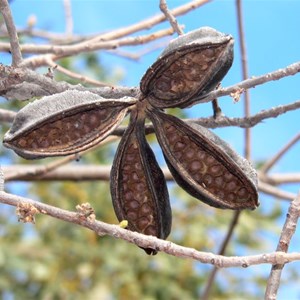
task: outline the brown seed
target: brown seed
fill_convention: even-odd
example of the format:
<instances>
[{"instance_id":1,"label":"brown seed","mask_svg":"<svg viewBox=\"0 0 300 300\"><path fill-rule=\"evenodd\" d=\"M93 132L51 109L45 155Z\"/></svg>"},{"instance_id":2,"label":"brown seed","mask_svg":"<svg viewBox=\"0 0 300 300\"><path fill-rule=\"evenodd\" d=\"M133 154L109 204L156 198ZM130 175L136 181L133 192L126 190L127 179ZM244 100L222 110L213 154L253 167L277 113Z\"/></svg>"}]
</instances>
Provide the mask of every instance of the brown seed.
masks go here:
<instances>
[{"instance_id":1,"label":"brown seed","mask_svg":"<svg viewBox=\"0 0 300 300\"><path fill-rule=\"evenodd\" d=\"M192 127L175 117L166 114L155 109L148 110L148 116L152 120L158 140L161 146L169 168L175 179L187 192L210 205L221 208L240 209L248 208L253 209L258 206L258 196L256 188L256 174L248 162L237 154L223 141L215 135L206 129L198 125ZM190 157L189 152L199 154ZM172 128L171 134L166 128Z\"/></svg>"},{"instance_id":2,"label":"brown seed","mask_svg":"<svg viewBox=\"0 0 300 300\"><path fill-rule=\"evenodd\" d=\"M6 134L4 138L4 145L11 148L21 156L28 159L62 155L67 155L78 152L91 147L101 141L117 127L126 114L128 106L133 104L135 100L131 98L123 98L120 100L110 100L102 98L95 94L89 92L69 91L45 97L26 106L18 112L11 128Z\"/></svg>"},{"instance_id":3,"label":"brown seed","mask_svg":"<svg viewBox=\"0 0 300 300\"><path fill-rule=\"evenodd\" d=\"M160 238L165 239L170 232L171 226L171 211L166 183L162 172L156 162L154 154L146 141L144 134L144 117L138 115L134 110L131 115L130 123L120 142L113 164L111 172L111 192L114 208L119 221L128 220L128 229L146 234L154 235ZM143 249L149 254L156 254L156 249Z\"/></svg>"},{"instance_id":4,"label":"brown seed","mask_svg":"<svg viewBox=\"0 0 300 300\"><path fill-rule=\"evenodd\" d=\"M184 35L183 35L172 41L155 63L151 66L143 77L140 86L142 93L148 97L148 101L155 107L161 108L176 107L185 107L191 104L195 99L203 96L216 87L227 72L231 66L233 59L233 37L225 35L209 27L204 27Z\"/></svg>"}]
</instances>

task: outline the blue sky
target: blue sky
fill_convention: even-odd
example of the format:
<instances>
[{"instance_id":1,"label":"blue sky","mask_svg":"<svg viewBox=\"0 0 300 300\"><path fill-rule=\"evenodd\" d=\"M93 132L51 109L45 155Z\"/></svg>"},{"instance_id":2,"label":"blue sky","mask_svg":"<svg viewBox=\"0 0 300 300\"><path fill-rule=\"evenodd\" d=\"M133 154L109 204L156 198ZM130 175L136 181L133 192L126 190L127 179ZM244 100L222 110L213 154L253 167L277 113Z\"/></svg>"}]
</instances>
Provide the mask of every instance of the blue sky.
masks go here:
<instances>
[{"instance_id":1,"label":"blue sky","mask_svg":"<svg viewBox=\"0 0 300 300\"><path fill-rule=\"evenodd\" d=\"M243 11L250 76L256 76L282 68L292 63L300 60L300 41L299 36L300 20L299 16L300 8L300 1L294 0L245 0L243 4ZM149 0L121 1L72 0L75 33L92 33L110 30L135 23L159 13L157 1ZM229 86L241 80L241 68L238 44L237 23L235 1L231 0L215 0L184 16L179 17L178 21L185 26L185 32L204 26L211 26L220 31L233 35L236 39L234 64L222 83L223 86ZM253 160L268 159L274 154L299 131L299 110L281 116L275 119L269 119L253 128ZM62 1L54 0L14 0L11 6L17 26L24 27L29 16L33 14L37 17L37 27L59 32L64 31L64 15ZM300 74L278 81L269 83L250 90L251 100L251 112L255 113L261 110L299 100ZM149 66L153 63L161 50L146 54L139 62L132 61L109 54L105 54L101 56L105 65L109 66L112 70L122 68L125 75L122 85L137 86L141 77ZM273 170L277 172L300 172L300 145L296 145ZM243 153L243 131L238 128L227 128L215 130L219 135L230 143L238 152ZM242 116L243 102L234 103L230 97L220 98L220 104L225 114L229 116ZM201 117L211 115L210 105L204 104L186 110L189 117ZM187 1L168 1L169 7L177 7ZM299 245L299 238L295 237L291 250L299 250L294 246ZM130 47L125 49L133 52L137 49L146 49L147 45L136 48ZM1 54L1 62L9 63L8 56ZM299 186L288 186L289 191L297 192ZM165 23L153 29L166 28ZM283 296L287 289L282 288L280 292ZM291 295L291 299L296 299L296 295ZM150 33L146 30L143 34Z\"/></svg>"}]
</instances>

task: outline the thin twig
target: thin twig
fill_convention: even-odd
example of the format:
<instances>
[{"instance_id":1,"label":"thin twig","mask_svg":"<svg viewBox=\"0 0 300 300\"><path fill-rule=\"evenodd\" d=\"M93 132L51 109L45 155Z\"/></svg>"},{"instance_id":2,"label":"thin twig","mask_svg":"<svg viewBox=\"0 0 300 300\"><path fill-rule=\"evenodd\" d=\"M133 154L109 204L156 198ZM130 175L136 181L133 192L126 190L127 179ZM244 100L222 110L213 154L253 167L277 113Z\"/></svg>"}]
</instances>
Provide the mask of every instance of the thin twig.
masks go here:
<instances>
[{"instance_id":1,"label":"thin twig","mask_svg":"<svg viewBox=\"0 0 300 300\"><path fill-rule=\"evenodd\" d=\"M105 165L83 165L79 164L63 166L53 170L49 170L48 172L37 175L37 171L44 166L37 165L16 165L1 166L5 177L5 182L28 181L65 181L63 180L79 182L80 181L110 181L110 174L111 166ZM21 179L17 174L22 174Z\"/></svg>"},{"instance_id":2,"label":"thin twig","mask_svg":"<svg viewBox=\"0 0 300 300\"><path fill-rule=\"evenodd\" d=\"M48 41L49 43L58 45L61 44L68 44L82 42L90 39L95 37L96 36L100 35L100 33L88 34L80 35L82 34L74 34L73 32L72 36L65 35L67 34L65 33L60 33L48 31L42 29L38 29L30 27L26 28L17 28L17 32L19 37L27 37L43 39ZM0 33L0 38L8 38L7 34Z\"/></svg>"},{"instance_id":3,"label":"thin twig","mask_svg":"<svg viewBox=\"0 0 300 300\"><path fill-rule=\"evenodd\" d=\"M21 165L1 166L5 176L5 182L20 181L61 181L65 180L70 181L90 181L95 180L110 181L110 176L111 166L105 165L86 165L74 164L76 165L59 166L55 169L49 169L47 164L43 166L39 165ZM162 170L167 181L172 181L173 178L168 168L164 167ZM44 172L45 169L48 172Z\"/></svg>"},{"instance_id":4,"label":"thin twig","mask_svg":"<svg viewBox=\"0 0 300 300\"><path fill-rule=\"evenodd\" d=\"M68 37L72 36L73 32L73 21L72 12L71 1L69 0L63 0L63 3L65 15L65 32Z\"/></svg>"},{"instance_id":5,"label":"thin twig","mask_svg":"<svg viewBox=\"0 0 300 300\"><path fill-rule=\"evenodd\" d=\"M116 49L120 47L125 46L141 45L169 35L173 35L174 31L173 28L163 29L147 35L132 37L128 37L120 39L108 41L103 41L86 43L81 43L69 45L37 45L33 44L29 45L21 45L22 52L36 53L45 54L41 55L34 56L24 60L22 63L22 67L26 67L35 68L40 67L46 64L44 57L51 55L51 59L55 61L62 58L89 52L100 50L109 50ZM0 45L1 48L1 42Z\"/></svg>"},{"instance_id":6,"label":"thin twig","mask_svg":"<svg viewBox=\"0 0 300 300\"><path fill-rule=\"evenodd\" d=\"M15 118L16 112L15 112L8 110L4 109L0 109L0 123L9 123L13 122L14 118Z\"/></svg>"},{"instance_id":7,"label":"thin twig","mask_svg":"<svg viewBox=\"0 0 300 300\"><path fill-rule=\"evenodd\" d=\"M24 165L2 166L3 171L5 175L5 181L60 181L64 180L71 181L88 181L95 180L110 181L110 172L111 166L95 165L75 165L63 166L56 165L57 168L52 168L50 169L48 165L40 166L42 165ZM295 198L295 194L273 186L272 184L259 179L258 186L258 190L264 193L275 197L280 200L286 200L290 201ZM173 179L172 175L167 167L163 167L162 170L167 181L172 181ZM294 174L298 181L296 182L290 177L292 183L300 183L300 174ZM69 159L74 160L75 158Z\"/></svg>"},{"instance_id":8,"label":"thin twig","mask_svg":"<svg viewBox=\"0 0 300 300\"><path fill-rule=\"evenodd\" d=\"M281 252L287 253L291 239L295 232L299 216L300 216L300 191L296 198L291 202L286 219L278 244L276 251ZM275 300L277 296L278 289L280 284L280 280L282 271L286 263L280 263L278 264L273 264L270 275L269 277L265 294L265 299L270 300Z\"/></svg>"},{"instance_id":9,"label":"thin twig","mask_svg":"<svg viewBox=\"0 0 300 300\"><path fill-rule=\"evenodd\" d=\"M24 53L52 54L56 55L56 59L64 57L93 51L100 50L105 50L115 49L122 46L138 45L142 44L170 35L174 32L172 28L164 29L151 33L151 34L133 37L127 37L125 38L106 41L100 41L87 43L83 43L68 45L50 45L46 44L42 45L30 44L25 44L21 46ZM26 60L23 64L27 65Z\"/></svg>"},{"instance_id":10,"label":"thin twig","mask_svg":"<svg viewBox=\"0 0 300 300\"><path fill-rule=\"evenodd\" d=\"M290 192L285 191L273 186L273 185L267 183L262 181L259 181L258 184L258 190L263 193L271 195L279 199L292 201L295 197L295 194Z\"/></svg>"},{"instance_id":11,"label":"thin twig","mask_svg":"<svg viewBox=\"0 0 300 300\"><path fill-rule=\"evenodd\" d=\"M245 35L243 23L243 16L242 5L241 0L236 0L237 16L238 20L239 44L241 57L242 67L242 79L245 80L249 77L248 70L247 55L246 48ZM251 128L245 128L245 141L244 156L249 160L250 160L251 154L250 155L251 149ZM245 90L244 94L244 117L249 117L250 115L250 97L249 90Z\"/></svg>"},{"instance_id":12,"label":"thin twig","mask_svg":"<svg viewBox=\"0 0 300 300\"><path fill-rule=\"evenodd\" d=\"M213 116L214 119L218 119L218 118L222 117L223 114L222 113L221 107L219 105L217 97L216 99L214 99L212 100Z\"/></svg>"},{"instance_id":13,"label":"thin twig","mask_svg":"<svg viewBox=\"0 0 300 300\"><path fill-rule=\"evenodd\" d=\"M21 68L14 68L0 64L0 95L9 99L29 99L33 97L39 97L57 93L70 89L85 90L98 94L106 98L120 98L125 96L136 97L139 92L138 88L132 88L116 86L113 89L109 88L86 88L79 85L72 85L62 81L58 82L29 69ZM298 62L281 69L273 71L257 77L253 77L225 88L221 88L211 92L203 98L192 104L209 102L216 98L232 94L237 91L255 87L272 80L278 80L285 77L294 75L300 72L300 62ZM290 104L290 106L296 105L294 109L298 108L298 100L294 104ZM26 82L34 84L29 87L26 87ZM276 108L280 115L280 105ZM25 86L20 86L23 82Z\"/></svg>"},{"instance_id":14,"label":"thin twig","mask_svg":"<svg viewBox=\"0 0 300 300\"><path fill-rule=\"evenodd\" d=\"M26 171L26 168L22 169L18 169L16 172L5 175L5 181L11 181L17 178L19 180L24 180L24 178L39 178L44 176L45 175L70 162L78 159L78 158L103 146L118 140L118 138L116 137L110 136L95 146L81 152L64 157L44 165L39 165L34 168L28 169ZM75 169L74 172L78 172Z\"/></svg>"},{"instance_id":15,"label":"thin twig","mask_svg":"<svg viewBox=\"0 0 300 300\"><path fill-rule=\"evenodd\" d=\"M225 88L221 88L213 91L208 94L202 99L198 99L193 105L196 103L202 103L209 102L213 99L223 96L228 95L233 95L238 92L239 94L250 88L252 88L270 81L276 81L280 79L288 76L292 76L300 72L300 62L296 62L284 68L273 71L260 76L253 76L236 84L230 86Z\"/></svg>"},{"instance_id":16,"label":"thin twig","mask_svg":"<svg viewBox=\"0 0 300 300\"><path fill-rule=\"evenodd\" d=\"M60 167L56 170L51 170L51 172L44 174L40 174L36 177L33 175L37 174L36 168L42 167L41 165L28 164L22 165L1 166L6 174L18 173L23 172L29 176L22 176L22 180L27 180L31 181L35 179L42 180L72 180L76 181L83 180L109 180L110 166L98 165L79 165ZM291 184L300 183L300 173L296 173L274 174L261 178L262 177L260 172L258 172L259 176L259 185L265 184L274 188L274 185L287 184ZM168 168L164 167L162 169L166 180L174 180ZM6 180L11 180L13 181L20 180L19 176L6 175ZM293 195L292 199L295 198L293 193L289 193L289 195ZM262 189L262 185L258 188ZM290 197L286 198L290 200Z\"/></svg>"},{"instance_id":17,"label":"thin twig","mask_svg":"<svg viewBox=\"0 0 300 300\"><path fill-rule=\"evenodd\" d=\"M104 41L116 39L135 33L142 30L149 30L154 26L166 20L166 16L164 14L160 14L141 21L135 24L115 30L111 32L105 33L94 38L89 41L90 42L100 41ZM182 15L186 14L191 11L211 1L212 0L193 0L181 6L175 8L171 10L171 14L176 17Z\"/></svg>"},{"instance_id":18,"label":"thin twig","mask_svg":"<svg viewBox=\"0 0 300 300\"><path fill-rule=\"evenodd\" d=\"M237 211L233 213L233 217L230 224L225 238L224 239L218 252L218 255L224 255L227 247L231 239L234 232L234 230L238 222L240 214L240 211ZM209 298L210 293L213 286L213 283L215 279L218 269L217 267L214 267L210 274L205 286L203 294L201 297L201 300L208 300Z\"/></svg>"},{"instance_id":19,"label":"thin twig","mask_svg":"<svg viewBox=\"0 0 300 300\"><path fill-rule=\"evenodd\" d=\"M160 14L141 21L132 25L111 31L107 33L92 34L91 36L73 35L71 41L67 39L66 34L51 33L41 30L36 30L28 31L28 29L23 30L19 30L20 34L29 34L30 36L34 36L39 37L50 40L53 44L63 44L71 42L84 42L91 43L103 41L107 41L121 38L137 32L143 30L149 30L154 26L166 20L165 14ZM212 0L193 0L181 6L179 6L171 10L171 14L174 16L178 16L186 14L191 11L196 9L201 6L211 1ZM5 51L5 48L0 47L0 51ZM0 43L3 47L4 43Z\"/></svg>"},{"instance_id":20,"label":"thin twig","mask_svg":"<svg viewBox=\"0 0 300 300\"><path fill-rule=\"evenodd\" d=\"M290 111L294 111L300 108L300 100L289 104L282 105L265 110L263 110L252 116L247 118L232 118L220 115L216 118L212 117L204 118L182 119L185 123L193 123L198 124L204 127L211 128L221 128L235 126L243 128L249 127L253 127L259 123L267 119L271 118L275 118L281 115ZM115 135L122 135L127 127L125 126L120 126L112 133ZM154 133L154 129L152 124L147 124L145 127L146 134Z\"/></svg>"},{"instance_id":21,"label":"thin twig","mask_svg":"<svg viewBox=\"0 0 300 300\"><path fill-rule=\"evenodd\" d=\"M261 178L261 180L267 183L274 185L287 184L300 183L300 173L274 173L266 175L260 171L259 174L259 178Z\"/></svg>"},{"instance_id":22,"label":"thin twig","mask_svg":"<svg viewBox=\"0 0 300 300\"><path fill-rule=\"evenodd\" d=\"M277 252L246 256L235 256L229 257L217 255L210 253L198 251L192 248L184 247L171 242L159 239L153 236L144 235L137 232L133 232L125 229L118 225L112 225L99 221L83 217L80 213L73 212L65 210L30 199L3 192L0 192L0 202L6 204L14 206L27 205L31 206L37 209L39 213L51 216L58 219L90 229L101 236L105 235L109 235L115 238L121 239L144 248L152 248L170 255L183 258L189 258L206 264L210 264L220 267L218 268L241 267L245 268L253 265L270 264L283 264L300 260L300 253L293 253Z\"/></svg>"},{"instance_id":23,"label":"thin twig","mask_svg":"<svg viewBox=\"0 0 300 300\"><path fill-rule=\"evenodd\" d=\"M165 35L173 33L173 30L163 33L163 29L159 34L153 34L149 35L149 38L141 42L140 43L139 38L125 38L121 43L118 39L144 29L148 29L155 25L163 21L167 18L162 14L124 28L119 29L108 33L103 34L83 42L68 46L42 45L44 46L36 45L22 45L22 52L53 54L52 58L54 61L60 58L88 51L93 51L101 49L115 49L118 47L125 45L134 45L144 43L154 39L159 38ZM195 0L176 8L171 11L172 15L176 16L185 14L210 1L211 0ZM34 68L45 65L45 61L40 57L36 57L32 58L29 58L23 61L23 66ZM0 51L8 51L8 47L7 43L0 43ZM125 41L129 39L129 44ZM70 48L63 48L65 47L72 47Z\"/></svg>"},{"instance_id":24,"label":"thin twig","mask_svg":"<svg viewBox=\"0 0 300 300\"><path fill-rule=\"evenodd\" d=\"M4 187L5 181L4 172L2 167L0 164L0 192L4 191Z\"/></svg>"},{"instance_id":25,"label":"thin twig","mask_svg":"<svg viewBox=\"0 0 300 300\"><path fill-rule=\"evenodd\" d=\"M0 10L3 16L6 26L10 39L10 46L8 50L12 53L12 64L13 66L17 66L21 64L22 60L22 56L19 43L17 32L13 19L9 5L7 0L0 0Z\"/></svg>"},{"instance_id":26,"label":"thin twig","mask_svg":"<svg viewBox=\"0 0 300 300\"><path fill-rule=\"evenodd\" d=\"M168 45L169 41L169 39L167 39L156 43L152 45L147 44L147 46L138 51L133 53L119 49L115 50L108 50L106 51L107 53L119 56L135 61L139 61L141 57L149 53L151 53L158 49L160 50Z\"/></svg>"},{"instance_id":27,"label":"thin twig","mask_svg":"<svg viewBox=\"0 0 300 300\"><path fill-rule=\"evenodd\" d=\"M248 78L247 54L246 53L245 36L243 26L243 20L241 2L240 0L237 0L236 3L238 22L239 42L242 64L242 79L244 80ZM241 211L237 211L233 213L233 220L229 228L226 236L219 251L219 254L224 254L232 236L235 228L241 215ZM244 155L249 161L251 157L251 128L249 127L244 128L245 135L244 142L245 140ZM218 269L214 267L210 275L206 285L202 299L205 300L209 299L209 297ZM249 90L247 89L244 93L244 117L249 119L250 115L250 99Z\"/></svg>"},{"instance_id":28,"label":"thin twig","mask_svg":"<svg viewBox=\"0 0 300 300\"><path fill-rule=\"evenodd\" d=\"M300 140L300 133L299 133L294 137L281 149L269 160L262 166L260 170L262 173L266 173L273 167L275 163L277 163L282 156L294 145Z\"/></svg>"},{"instance_id":29,"label":"thin twig","mask_svg":"<svg viewBox=\"0 0 300 300\"><path fill-rule=\"evenodd\" d=\"M46 61L50 67L55 68L55 70L64 74L70 77L71 78L79 80L82 84L88 83L93 85L94 86L102 87L105 86L111 86L110 84L99 81L82 75L75 72L73 72L61 66L56 63L48 56L46 59Z\"/></svg>"},{"instance_id":30,"label":"thin twig","mask_svg":"<svg viewBox=\"0 0 300 300\"><path fill-rule=\"evenodd\" d=\"M38 73L29 69L23 68L15 68L8 66L0 65L0 95L5 97L10 100L11 99L25 100L30 99L33 97L38 97L50 95L62 92L70 89L82 91L89 91L99 95L99 96L110 99L117 99L131 95L130 97L138 97L139 92L138 88L133 88L117 86L111 87L102 87L94 88L84 87L79 84L73 85L63 81L56 81L49 77Z\"/></svg>"},{"instance_id":31,"label":"thin twig","mask_svg":"<svg viewBox=\"0 0 300 300\"><path fill-rule=\"evenodd\" d=\"M139 61L142 55L138 53L134 52L131 52L120 49L115 49L117 50L111 50L105 51L109 54L110 54L121 57L134 61ZM148 49L148 47L145 48Z\"/></svg>"},{"instance_id":32,"label":"thin twig","mask_svg":"<svg viewBox=\"0 0 300 300\"><path fill-rule=\"evenodd\" d=\"M174 30L175 33L176 31L178 35L183 35L184 33L183 31L178 24L177 20L176 19L172 14L168 8L166 1L167 0L160 0L160 6L159 4L160 9L166 17L170 23L170 24Z\"/></svg>"}]
</instances>

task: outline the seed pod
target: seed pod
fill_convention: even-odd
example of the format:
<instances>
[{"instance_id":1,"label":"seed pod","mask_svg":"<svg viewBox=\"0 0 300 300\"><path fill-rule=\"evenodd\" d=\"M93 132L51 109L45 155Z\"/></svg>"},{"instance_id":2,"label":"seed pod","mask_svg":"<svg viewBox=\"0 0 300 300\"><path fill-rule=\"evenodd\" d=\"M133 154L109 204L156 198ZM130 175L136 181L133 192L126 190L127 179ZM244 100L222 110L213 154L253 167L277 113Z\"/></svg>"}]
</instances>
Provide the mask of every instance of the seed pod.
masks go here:
<instances>
[{"instance_id":1,"label":"seed pod","mask_svg":"<svg viewBox=\"0 0 300 300\"><path fill-rule=\"evenodd\" d=\"M144 117L138 119L135 112L132 112L131 119L129 126L122 138L115 156L111 173L111 194L115 212L119 221L128 220L128 230L135 231L148 235L152 235L164 239L169 235L171 228L171 211L168 193L164 176L157 163L154 154L146 141L144 133ZM156 249L146 248L145 250L147 254L153 255L157 253Z\"/></svg>"},{"instance_id":2,"label":"seed pod","mask_svg":"<svg viewBox=\"0 0 300 300\"><path fill-rule=\"evenodd\" d=\"M228 144L223 141L217 136L203 127L198 125L194 125L190 126L177 118L160 112L153 109L148 115L152 121L160 144L170 170L175 179L180 186L193 196L212 206L220 208L238 209L254 209L259 205L256 187L256 173L247 160L241 157L230 148Z\"/></svg>"},{"instance_id":3,"label":"seed pod","mask_svg":"<svg viewBox=\"0 0 300 300\"><path fill-rule=\"evenodd\" d=\"M44 97L29 104L18 112L11 128L4 137L4 145L13 149L16 153L25 158L30 159L52 156L67 155L78 152L91 147L102 140L116 128L126 115L127 107L135 103L135 99L126 97L119 100L113 100L105 99L93 93L70 90L62 93Z\"/></svg>"},{"instance_id":4,"label":"seed pod","mask_svg":"<svg viewBox=\"0 0 300 300\"><path fill-rule=\"evenodd\" d=\"M152 105L159 108L184 107L191 105L195 98L199 99L212 90L217 86L232 65L233 57L233 37L223 34L209 27L204 27L184 35L180 36L171 42L155 63L148 69L141 81L140 87L143 94L147 96Z\"/></svg>"}]
</instances>

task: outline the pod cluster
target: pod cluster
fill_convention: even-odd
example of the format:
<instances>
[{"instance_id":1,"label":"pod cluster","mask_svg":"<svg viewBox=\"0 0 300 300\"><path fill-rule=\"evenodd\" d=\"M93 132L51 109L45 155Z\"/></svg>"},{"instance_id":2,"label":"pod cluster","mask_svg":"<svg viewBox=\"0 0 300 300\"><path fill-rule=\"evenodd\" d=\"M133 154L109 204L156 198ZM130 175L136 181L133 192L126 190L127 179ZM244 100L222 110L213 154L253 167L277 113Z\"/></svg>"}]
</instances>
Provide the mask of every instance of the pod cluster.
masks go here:
<instances>
[{"instance_id":1,"label":"pod cluster","mask_svg":"<svg viewBox=\"0 0 300 300\"><path fill-rule=\"evenodd\" d=\"M256 173L248 161L238 155L224 141L207 129L198 125L189 125L174 116L166 114L163 109L174 107L184 108L191 105L211 91L216 88L231 66L233 59L233 38L208 27L204 27L174 39L153 65L147 70L140 83L141 94L139 100L128 97L117 99L106 99L89 92L69 91L46 97L29 104L18 112L11 128L4 137L4 145L12 149L22 157L29 159L72 154L91 147L107 137L118 126L129 111L130 115L129 125L122 137L116 153L112 168L110 185L113 204L118 220L127 220L129 230L166 239L170 232L172 215L165 178L145 137L144 127L146 118L150 119L168 166L176 182L192 196L214 207L226 209L254 209L259 205L258 200ZM157 249L145 248L146 254L157 254Z\"/></svg>"}]
</instances>

